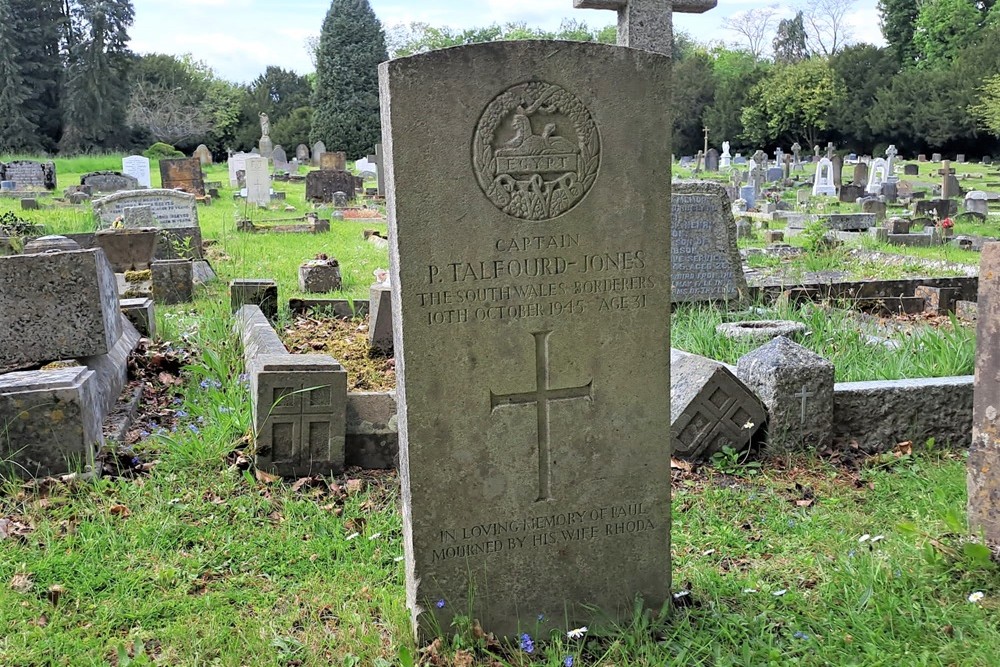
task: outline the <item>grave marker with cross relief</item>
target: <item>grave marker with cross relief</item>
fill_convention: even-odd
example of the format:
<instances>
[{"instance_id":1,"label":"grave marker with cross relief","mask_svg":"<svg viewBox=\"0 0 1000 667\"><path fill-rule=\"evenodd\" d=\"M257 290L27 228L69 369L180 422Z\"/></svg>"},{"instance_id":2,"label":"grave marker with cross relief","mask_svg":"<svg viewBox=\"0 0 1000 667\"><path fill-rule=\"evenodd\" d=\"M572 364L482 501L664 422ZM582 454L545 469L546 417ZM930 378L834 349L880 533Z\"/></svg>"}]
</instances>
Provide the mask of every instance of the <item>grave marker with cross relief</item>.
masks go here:
<instances>
[{"instance_id":1,"label":"grave marker with cross relief","mask_svg":"<svg viewBox=\"0 0 1000 667\"><path fill-rule=\"evenodd\" d=\"M398 411L399 457L408 607L422 640L451 625L457 613L479 620L483 630L509 639L528 628L537 636L634 618L636 600L657 611L670 601L670 380L669 376L670 244L670 59L654 52L593 43L509 41L459 47L393 60L380 66ZM427 141L428 121L449 141Z\"/></svg>"}]
</instances>

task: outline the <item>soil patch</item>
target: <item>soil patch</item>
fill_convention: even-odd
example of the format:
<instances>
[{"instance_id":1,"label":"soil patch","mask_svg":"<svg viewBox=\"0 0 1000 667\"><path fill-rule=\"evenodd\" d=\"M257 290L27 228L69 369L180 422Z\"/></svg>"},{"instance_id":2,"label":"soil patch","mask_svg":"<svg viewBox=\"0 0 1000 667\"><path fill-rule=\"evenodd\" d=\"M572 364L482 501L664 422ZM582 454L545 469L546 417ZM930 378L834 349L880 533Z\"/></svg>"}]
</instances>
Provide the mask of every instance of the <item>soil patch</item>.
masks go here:
<instances>
[{"instance_id":1,"label":"soil patch","mask_svg":"<svg viewBox=\"0 0 1000 667\"><path fill-rule=\"evenodd\" d=\"M348 372L348 391L393 391L396 385L395 358L382 356L372 351L367 338L368 326L367 318L339 319L340 318L299 316L280 335L289 351L298 354L328 354L341 363Z\"/></svg>"}]
</instances>

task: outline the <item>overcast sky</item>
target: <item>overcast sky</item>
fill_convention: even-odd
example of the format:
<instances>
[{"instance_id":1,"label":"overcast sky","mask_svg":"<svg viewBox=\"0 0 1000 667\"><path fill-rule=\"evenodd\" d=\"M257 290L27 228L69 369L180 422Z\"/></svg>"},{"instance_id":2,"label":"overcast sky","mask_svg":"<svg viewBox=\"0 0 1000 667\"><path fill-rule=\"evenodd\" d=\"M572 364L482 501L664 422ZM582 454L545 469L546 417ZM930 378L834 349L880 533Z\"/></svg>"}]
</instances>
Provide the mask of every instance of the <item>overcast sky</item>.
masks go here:
<instances>
[{"instance_id":1,"label":"overcast sky","mask_svg":"<svg viewBox=\"0 0 1000 667\"><path fill-rule=\"evenodd\" d=\"M140 53L192 54L196 59L204 61L223 77L238 82L249 82L271 64L307 74L312 68L304 43L310 35L318 35L330 0L135 0L135 22L131 32L133 50ZM566 18L584 20L596 27L615 23L615 12L573 9L573 0L370 0L373 8L387 30L394 25L416 21L459 28L517 21L553 30ZM795 6L804 4L805 0L786 0L780 3L757 0L719 0L717 8L702 15L675 14L675 29L685 31L701 41L736 41L736 35L721 28L723 18L752 8L778 5L783 13L793 15ZM854 40L882 44L875 0L856 0L855 10L850 19Z\"/></svg>"}]
</instances>

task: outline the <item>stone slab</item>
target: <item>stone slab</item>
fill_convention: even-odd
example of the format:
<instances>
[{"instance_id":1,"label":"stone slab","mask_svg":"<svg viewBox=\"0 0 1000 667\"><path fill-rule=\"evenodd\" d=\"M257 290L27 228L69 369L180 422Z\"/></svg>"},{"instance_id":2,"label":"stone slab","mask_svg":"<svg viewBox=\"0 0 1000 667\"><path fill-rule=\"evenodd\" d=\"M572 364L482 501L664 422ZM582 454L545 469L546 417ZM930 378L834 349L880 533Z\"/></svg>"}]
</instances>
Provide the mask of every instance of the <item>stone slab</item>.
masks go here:
<instances>
[{"instance_id":1,"label":"stone slab","mask_svg":"<svg viewBox=\"0 0 1000 667\"><path fill-rule=\"evenodd\" d=\"M149 298L124 298L120 300L120 307L123 313L141 335L150 338L154 338L156 334L156 325L153 300Z\"/></svg>"},{"instance_id":2,"label":"stone slab","mask_svg":"<svg viewBox=\"0 0 1000 667\"><path fill-rule=\"evenodd\" d=\"M108 353L81 358L80 362L95 372L95 383L98 405L103 416L113 411L127 382L128 376L128 358L137 345L141 337L138 331L124 315L120 315L122 334Z\"/></svg>"},{"instance_id":3,"label":"stone slab","mask_svg":"<svg viewBox=\"0 0 1000 667\"><path fill-rule=\"evenodd\" d=\"M103 444L102 423L103 415L96 392L97 380L94 371L80 366L42 371L29 371L0 374L0 443L0 462L17 476L28 478L64 474L93 467L96 452Z\"/></svg>"},{"instance_id":4,"label":"stone slab","mask_svg":"<svg viewBox=\"0 0 1000 667\"><path fill-rule=\"evenodd\" d=\"M64 359L108 353L121 335L121 320L118 307L118 295L115 277L101 250L94 249L0 257L0 371L18 369Z\"/></svg>"},{"instance_id":5,"label":"stone slab","mask_svg":"<svg viewBox=\"0 0 1000 667\"><path fill-rule=\"evenodd\" d=\"M508 637L528 626L544 637L551 631L634 618L636 597L657 611L670 599L669 400L669 341L670 60L652 52L588 43L508 41L445 49L381 64L380 76L398 384L400 454L408 599L415 625L427 637L462 613L478 619L485 631ZM427 115L449 140L428 142ZM616 354L612 350L642 350L641 354Z\"/></svg>"},{"instance_id":6,"label":"stone slab","mask_svg":"<svg viewBox=\"0 0 1000 667\"><path fill-rule=\"evenodd\" d=\"M244 305L251 304L259 307L264 316L270 320L274 320L278 313L278 285L276 281L268 279L233 279L229 285L231 309L236 314Z\"/></svg>"},{"instance_id":7,"label":"stone slab","mask_svg":"<svg viewBox=\"0 0 1000 667\"><path fill-rule=\"evenodd\" d=\"M672 216L671 223L671 289L673 302L712 301L725 301L738 299L748 292L737 243L737 230L730 203L723 186L711 183L679 183L674 185L671 203Z\"/></svg>"},{"instance_id":8,"label":"stone slab","mask_svg":"<svg viewBox=\"0 0 1000 667\"><path fill-rule=\"evenodd\" d=\"M165 229L197 227L199 223L195 196L184 192L164 189L154 189L119 192L93 201L93 208L101 223L101 227L111 227L119 217L126 223L126 213L129 208L148 207L156 221L158 227Z\"/></svg>"}]
</instances>

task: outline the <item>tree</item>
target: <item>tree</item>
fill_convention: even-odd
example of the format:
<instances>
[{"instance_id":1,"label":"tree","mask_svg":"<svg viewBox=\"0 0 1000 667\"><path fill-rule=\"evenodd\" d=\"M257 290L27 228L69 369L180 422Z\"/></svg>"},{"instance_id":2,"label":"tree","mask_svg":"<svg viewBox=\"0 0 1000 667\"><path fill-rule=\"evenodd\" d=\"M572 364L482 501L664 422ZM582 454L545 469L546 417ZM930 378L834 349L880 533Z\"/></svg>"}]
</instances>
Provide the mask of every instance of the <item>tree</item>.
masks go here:
<instances>
[{"instance_id":1,"label":"tree","mask_svg":"<svg viewBox=\"0 0 1000 667\"><path fill-rule=\"evenodd\" d=\"M970 113L974 116L981 126L995 136L1000 137L1000 75L996 75L984 81L983 86L978 90L979 96L978 102L969 108Z\"/></svg>"},{"instance_id":2,"label":"tree","mask_svg":"<svg viewBox=\"0 0 1000 667\"><path fill-rule=\"evenodd\" d=\"M62 0L10 0L15 53L14 57L27 89L22 105L24 115L37 128L35 145L41 150L54 151L62 131L62 120L58 111L61 103L63 65L60 43L66 24Z\"/></svg>"},{"instance_id":3,"label":"tree","mask_svg":"<svg viewBox=\"0 0 1000 667\"><path fill-rule=\"evenodd\" d=\"M841 83L843 94L842 101L830 111L830 128L835 132L842 143L850 145L859 151L872 149L877 137L872 131L869 121L869 114L879 90L896 74L898 67L894 54L888 49L881 49L871 45L861 44L844 48L830 60L830 65Z\"/></svg>"},{"instance_id":4,"label":"tree","mask_svg":"<svg viewBox=\"0 0 1000 667\"><path fill-rule=\"evenodd\" d=\"M766 74L770 65L758 62L747 50L733 50L717 45L711 52L713 64L714 99L703 115L705 123L719 141L726 140L735 141L741 138L744 130L741 116L743 107L748 104L749 93Z\"/></svg>"},{"instance_id":5,"label":"tree","mask_svg":"<svg viewBox=\"0 0 1000 667\"><path fill-rule=\"evenodd\" d=\"M913 39L916 28L916 20L920 10L919 3L914 0L878 0L878 8L881 19L881 27L883 35L890 49L900 64L911 64L916 60L917 52Z\"/></svg>"},{"instance_id":6,"label":"tree","mask_svg":"<svg viewBox=\"0 0 1000 667\"><path fill-rule=\"evenodd\" d=\"M961 98L956 96L955 81L956 74L950 66L937 69L907 68L895 76L889 85L879 90L869 116L872 130L887 139L914 152L926 149L942 149L954 142L967 141L976 134L976 123Z\"/></svg>"},{"instance_id":7,"label":"tree","mask_svg":"<svg viewBox=\"0 0 1000 667\"><path fill-rule=\"evenodd\" d=\"M205 141L214 124L211 111L204 105L207 89L204 78L196 74L190 60L184 60L171 55L151 54L133 59L130 69L130 95L127 110L128 125L143 134L144 143L163 142L174 146L189 147Z\"/></svg>"},{"instance_id":8,"label":"tree","mask_svg":"<svg viewBox=\"0 0 1000 667\"><path fill-rule=\"evenodd\" d=\"M597 42L615 44L617 39L617 30L613 25L602 28L592 28L584 22L565 18L555 32L530 27L524 22L508 23L502 26L497 24L457 31L447 27L435 27L426 23L414 22L407 25L397 25L390 29L387 38L389 50L393 58L449 47L502 40L537 39L554 39L572 41Z\"/></svg>"},{"instance_id":9,"label":"tree","mask_svg":"<svg viewBox=\"0 0 1000 667\"><path fill-rule=\"evenodd\" d=\"M313 106L314 110L310 142L322 141L333 150L342 150L353 156L366 155L380 139L378 65L388 59L385 36L382 26L367 0L333 0L323 24L317 56L317 75Z\"/></svg>"},{"instance_id":10,"label":"tree","mask_svg":"<svg viewBox=\"0 0 1000 667\"><path fill-rule=\"evenodd\" d=\"M758 145L766 144L777 140L804 141L811 145L817 144L821 132L827 129L831 110L840 102L843 92L841 85L827 61L822 59L811 59L795 64L777 67L750 92L749 105L743 109L742 120L745 127L746 138Z\"/></svg>"},{"instance_id":11,"label":"tree","mask_svg":"<svg viewBox=\"0 0 1000 667\"><path fill-rule=\"evenodd\" d=\"M794 19L784 19L779 22L775 37L772 43L774 54L774 62L781 64L788 64L798 62L808 57L808 50L806 45L807 37L804 22L803 11L798 11Z\"/></svg>"},{"instance_id":12,"label":"tree","mask_svg":"<svg viewBox=\"0 0 1000 667\"><path fill-rule=\"evenodd\" d=\"M805 20L812 41L816 46L815 50L825 56L833 56L850 41L851 33L846 19L857 0L810 0L805 13Z\"/></svg>"},{"instance_id":13,"label":"tree","mask_svg":"<svg viewBox=\"0 0 1000 667\"><path fill-rule=\"evenodd\" d=\"M128 62L128 29L135 18L131 0L78 0L70 9L70 25L67 32L68 50L64 109L64 133L59 144L62 150L77 151L112 148L124 145L128 140L125 121L128 98L128 88L120 84L126 77Z\"/></svg>"},{"instance_id":14,"label":"tree","mask_svg":"<svg viewBox=\"0 0 1000 667\"><path fill-rule=\"evenodd\" d=\"M712 59L703 49L673 61L673 79L674 93L672 101L673 109L673 144L680 151L698 151L703 145L703 133L705 109L714 101L715 83L712 76L713 66Z\"/></svg>"},{"instance_id":15,"label":"tree","mask_svg":"<svg viewBox=\"0 0 1000 667\"><path fill-rule=\"evenodd\" d=\"M0 0L0 151L7 153L30 152L38 146L36 134L37 126L30 121L25 112L24 103L28 96L28 90L16 59L17 53L14 33L15 27L10 0Z\"/></svg>"},{"instance_id":16,"label":"tree","mask_svg":"<svg viewBox=\"0 0 1000 667\"><path fill-rule=\"evenodd\" d=\"M745 42L749 51L755 59L760 59L763 53L763 48L776 16L777 10L777 4L765 7L756 8L738 13L724 19L722 24L724 29L738 33Z\"/></svg>"},{"instance_id":17,"label":"tree","mask_svg":"<svg viewBox=\"0 0 1000 667\"><path fill-rule=\"evenodd\" d=\"M920 62L926 66L935 67L951 62L960 50L972 44L977 38L983 17L972 0L925 0L921 5L916 21L913 40Z\"/></svg>"}]
</instances>

